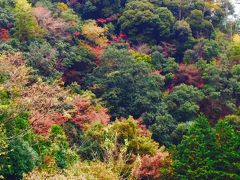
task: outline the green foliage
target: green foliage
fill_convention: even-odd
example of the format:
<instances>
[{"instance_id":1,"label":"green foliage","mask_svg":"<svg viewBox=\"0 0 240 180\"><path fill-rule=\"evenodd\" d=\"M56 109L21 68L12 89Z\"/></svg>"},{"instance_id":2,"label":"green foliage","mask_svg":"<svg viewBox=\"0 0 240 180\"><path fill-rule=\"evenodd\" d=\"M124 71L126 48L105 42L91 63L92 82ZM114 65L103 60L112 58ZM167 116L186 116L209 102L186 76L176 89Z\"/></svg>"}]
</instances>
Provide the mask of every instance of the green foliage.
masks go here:
<instances>
[{"instance_id":1,"label":"green foliage","mask_svg":"<svg viewBox=\"0 0 240 180\"><path fill-rule=\"evenodd\" d=\"M9 158L9 162L5 163L8 164L10 164L10 167L5 167L9 169L5 172L8 172L8 174L4 176L8 177L10 174L10 178L12 176L19 178L21 178L24 172L25 173L32 171L35 166L36 168L36 166L38 162L38 155L27 141L25 141L21 138L17 138L15 139L10 141L9 144L9 148L10 152L8 154Z\"/></svg>"},{"instance_id":2,"label":"green foliage","mask_svg":"<svg viewBox=\"0 0 240 180\"><path fill-rule=\"evenodd\" d=\"M122 1L120 0L113 0L115 1L105 0L102 1L98 0L96 1L92 0L88 0L83 3L85 4L80 5L81 7L80 11L81 11L84 18L89 19L104 17L108 17L119 12L121 9Z\"/></svg>"},{"instance_id":3,"label":"green foliage","mask_svg":"<svg viewBox=\"0 0 240 180\"><path fill-rule=\"evenodd\" d=\"M68 43L61 41L60 40L57 44L57 48L58 52L59 52L58 57L63 59L62 62L64 67L67 68L81 68L80 71L84 71L84 70L88 72L89 71L94 67L94 63L93 58L94 60L94 55L88 51L88 50L81 47L76 46L72 46Z\"/></svg>"},{"instance_id":4,"label":"green foliage","mask_svg":"<svg viewBox=\"0 0 240 180\"><path fill-rule=\"evenodd\" d=\"M110 111L113 117L127 117L132 114L135 117L140 117L144 113L157 106L161 100L161 91L158 90L162 87L163 81L162 77L158 75L151 74L151 69L144 63L135 63L133 59L130 54L126 50L122 49L116 49L108 48L105 52L103 56L101 62L104 63L94 70L89 79L92 87L99 87L94 92L101 92L101 97L105 100L106 104Z\"/></svg>"},{"instance_id":5,"label":"green foliage","mask_svg":"<svg viewBox=\"0 0 240 180\"><path fill-rule=\"evenodd\" d=\"M210 38L213 32L213 26L211 22L207 20L204 19L203 12L200 10L195 10L197 9L193 10L192 10L190 15L187 19L188 24L189 23L192 30L193 36L197 38L203 37L207 37Z\"/></svg>"},{"instance_id":6,"label":"green foliage","mask_svg":"<svg viewBox=\"0 0 240 180\"><path fill-rule=\"evenodd\" d=\"M174 157L174 163L173 165L175 170L175 174L176 178L181 179L185 179L189 178L193 179L197 178L204 179L213 178L216 174L214 167L214 163L215 153L217 153L216 144L216 139L215 135L206 118L202 117L199 117L194 125L190 128L188 133L183 139L181 143L177 146L176 153Z\"/></svg>"},{"instance_id":7,"label":"green foliage","mask_svg":"<svg viewBox=\"0 0 240 180\"><path fill-rule=\"evenodd\" d=\"M12 12L10 10L9 6L0 5L1 9L0 7L0 27L3 28L11 28L9 27L12 22L14 22L14 16Z\"/></svg>"},{"instance_id":8,"label":"green foliage","mask_svg":"<svg viewBox=\"0 0 240 180\"><path fill-rule=\"evenodd\" d=\"M162 54L158 51L156 51L152 53L152 64L154 65L155 69L160 70L165 74L171 73L175 73L178 67L178 65L175 60L174 58L164 58Z\"/></svg>"},{"instance_id":9,"label":"green foliage","mask_svg":"<svg viewBox=\"0 0 240 180\"><path fill-rule=\"evenodd\" d=\"M37 70L40 76L41 75L45 77L55 77L60 73L56 70L57 58L58 52L47 42L43 42L43 43L36 41L34 42L32 42L29 46L29 52L25 54L26 58L27 64Z\"/></svg>"},{"instance_id":10,"label":"green foliage","mask_svg":"<svg viewBox=\"0 0 240 180\"><path fill-rule=\"evenodd\" d=\"M211 179L239 179L239 144L239 132L235 132L232 126L225 121L220 121L216 126L216 130L210 127L207 119L203 117L199 117L194 125L190 127L189 131L182 141L177 147L176 152L174 159L175 177L177 178L184 179L189 178L194 179L198 178Z\"/></svg>"},{"instance_id":11,"label":"green foliage","mask_svg":"<svg viewBox=\"0 0 240 180\"><path fill-rule=\"evenodd\" d=\"M204 98L204 96L202 92L196 88L192 86L184 85L186 84L182 84L178 86L175 86L173 92L168 95L164 98L164 102L167 104L170 114L179 122L184 122L192 120L196 117L200 107L198 103Z\"/></svg>"},{"instance_id":12,"label":"green foliage","mask_svg":"<svg viewBox=\"0 0 240 180\"><path fill-rule=\"evenodd\" d=\"M186 135L188 131L188 130L194 123L194 121L188 121L190 122L179 123L176 128L171 134L171 136L173 144L179 144L182 140L185 134Z\"/></svg>"},{"instance_id":13,"label":"green foliage","mask_svg":"<svg viewBox=\"0 0 240 180\"><path fill-rule=\"evenodd\" d=\"M191 11L195 9L198 10L204 10L204 1L200 0L196 1L193 2L195 3L189 3L189 1L187 0L164 0L162 4L163 6L168 8L168 9L172 11L173 15L179 20L185 19L186 18L190 15Z\"/></svg>"},{"instance_id":14,"label":"green foliage","mask_svg":"<svg viewBox=\"0 0 240 180\"><path fill-rule=\"evenodd\" d=\"M233 61L238 61L240 56L240 43L231 43L230 48L229 46L228 56L229 60L235 62Z\"/></svg>"},{"instance_id":15,"label":"green foliage","mask_svg":"<svg viewBox=\"0 0 240 180\"><path fill-rule=\"evenodd\" d=\"M95 60L95 56L88 50L82 47L76 46L71 46L71 44L63 41L58 41L60 42L57 42L56 46L58 53L58 57L57 55L58 60L58 64L60 65L62 71L66 72L64 75L65 79L65 83L69 85L70 84L74 82L76 82L82 86L84 86L85 82L86 75L91 72L96 65ZM76 72L76 73L71 74L71 71Z\"/></svg>"},{"instance_id":16,"label":"green foliage","mask_svg":"<svg viewBox=\"0 0 240 180\"><path fill-rule=\"evenodd\" d=\"M218 45L215 41L211 40L210 41L206 41L204 44L204 59L211 60L211 58L216 57L220 54L220 49Z\"/></svg>"},{"instance_id":17,"label":"green foliage","mask_svg":"<svg viewBox=\"0 0 240 180\"><path fill-rule=\"evenodd\" d=\"M188 51L187 49L184 53L184 58L183 56L184 63L189 64L193 64L197 62L199 57L198 56L197 52L193 50L188 49Z\"/></svg>"},{"instance_id":18,"label":"green foliage","mask_svg":"<svg viewBox=\"0 0 240 180\"><path fill-rule=\"evenodd\" d=\"M122 121L122 122L117 120L114 124L112 128L114 129L112 130L116 133L117 139L117 141L121 143L125 143L124 142L127 138L127 140L131 140L136 137L138 133L137 128L137 124L134 120L133 118L129 118L129 119Z\"/></svg>"},{"instance_id":19,"label":"green foliage","mask_svg":"<svg viewBox=\"0 0 240 180\"><path fill-rule=\"evenodd\" d=\"M157 9L157 12L156 12L159 17L158 22L159 20L158 24L157 28L158 28L160 39L163 38L163 39L169 37L171 32L172 32L172 27L174 23L175 19L174 16L173 16L171 11L166 8L162 7L161 7Z\"/></svg>"},{"instance_id":20,"label":"green foliage","mask_svg":"<svg viewBox=\"0 0 240 180\"><path fill-rule=\"evenodd\" d=\"M87 137L83 136L85 137L82 137L82 142L80 147L79 148L79 153L82 158L87 160L102 159L103 159L103 153L104 153L102 148L98 142L94 140L90 139L92 138Z\"/></svg>"},{"instance_id":21,"label":"green foliage","mask_svg":"<svg viewBox=\"0 0 240 180\"><path fill-rule=\"evenodd\" d=\"M235 131L233 127L226 121L219 121L216 126L216 131L218 150L218 154L219 152L216 164L216 169L222 172L217 175L223 179L236 179L240 178L240 172L239 168L240 164L240 157L239 153L240 143L240 133Z\"/></svg>"},{"instance_id":22,"label":"green foliage","mask_svg":"<svg viewBox=\"0 0 240 180\"><path fill-rule=\"evenodd\" d=\"M212 64L202 63L201 61L202 65L200 65L202 69L202 76L206 84L202 90L205 95L204 104L205 102L204 108L202 108L202 111L211 119L216 120L220 118L221 116L236 112L237 108L237 104L239 95L239 77L238 75L234 73L235 69L234 67L233 70L225 65L224 67L220 69L216 65Z\"/></svg>"},{"instance_id":23,"label":"green foliage","mask_svg":"<svg viewBox=\"0 0 240 180\"><path fill-rule=\"evenodd\" d=\"M82 158L87 160L91 160L98 159L102 160L104 156L104 149L102 145L104 140L105 134L104 136L105 132L103 125L99 123L95 123L97 124L93 124L84 134L80 136L79 153Z\"/></svg>"},{"instance_id":24,"label":"green foliage","mask_svg":"<svg viewBox=\"0 0 240 180\"><path fill-rule=\"evenodd\" d=\"M136 58L136 61L142 62L151 63L151 56L143 53L138 53L140 52L133 51L132 54L134 58L135 60Z\"/></svg>"},{"instance_id":25,"label":"green foliage","mask_svg":"<svg viewBox=\"0 0 240 180\"><path fill-rule=\"evenodd\" d=\"M116 139L116 140L120 145L124 145L125 143L127 150L127 152L130 153L137 155L147 155L145 154L153 155L157 152L158 148L158 144L151 139L146 133L144 136L143 132L138 125L136 120L135 120L131 117L128 118L121 121L117 120L114 123L110 128L110 132L112 132L115 136L116 137L112 140Z\"/></svg>"},{"instance_id":26,"label":"green foliage","mask_svg":"<svg viewBox=\"0 0 240 180\"><path fill-rule=\"evenodd\" d=\"M82 132L75 124L70 122L66 122L63 126L64 130L65 133L69 143L71 147L76 146L80 144L82 140L81 138Z\"/></svg>"},{"instance_id":27,"label":"green foliage","mask_svg":"<svg viewBox=\"0 0 240 180\"><path fill-rule=\"evenodd\" d=\"M240 116L236 115L229 115L225 117L224 120L225 121L226 121L231 125L232 125L235 130L240 132Z\"/></svg>"},{"instance_id":28,"label":"green foliage","mask_svg":"<svg viewBox=\"0 0 240 180\"><path fill-rule=\"evenodd\" d=\"M1 90L0 93L0 100L1 106L8 105L10 104L10 97L8 96L10 96L9 92L5 91L6 90ZM2 114L1 115L2 117Z\"/></svg>"},{"instance_id":29,"label":"green foliage","mask_svg":"<svg viewBox=\"0 0 240 180\"><path fill-rule=\"evenodd\" d=\"M219 57L221 50L217 42L218 41L212 40L202 39L195 45L194 49L196 54L197 52L199 60L201 58L205 60L210 61L214 59L212 58L216 58Z\"/></svg>"},{"instance_id":30,"label":"green foliage","mask_svg":"<svg viewBox=\"0 0 240 180\"><path fill-rule=\"evenodd\" d=\"M2 176L4 173L5 169L4 169L7 164L8 152L8 145L9 147L7 140L6 131L3 126L3 124L1 124L0 127L0 163L1 161L0 168L0 178L4 178Z\"/></svg>"},{"instance_id":31,"label":"green foliage","mask_svg":"<svg viewBox=\"0 0 240 180\"><path fill-rule=\"evenodd\" d=\"M72 21L73 22L79 23L80 21L80 17L78 17L78 16L74 11L74 10L68 7L67 4L62 3L58 3L57 5L61 12L60 13L60 19L61 17L64 21L68 22Z\"/></svg>"},{"instance_id":32,"label":"green foliage","mask_svg":"<svg viewBox=\"0 0 240 180\"><path fill-rule=\"evenodd\" d=\"M50 155L53 155L54 159L55 157L56 165L60 168L66 168L73 164L77 159L77 156L75 152L70 149L69 144L66 137L63 128L57 125L53 125L55 126L52 126L51 131L49 136L51 144L51 146L49 150Z\"/></svg>"},{"instance_id":33,"label":"green foliage","mask_svg":"<svg viewBox=\"0 0 240 180\"><path fill-rule=\"evenodd\" d=\"M169 146L172 144L173 140L171 136L171 133L176 129L176 125L177 123L173 118L171 115L167 114L163 115L158 115L154 118L154 122L150 127L150 129L153 135L152 136L153 139L161 144L168 146Z\"/></svg>"},{"instance_id":34,"label":"green foliage","mask_svg":"<svg viewBox=\"0 0 240 180\"><path fill-rule=\"evenodd\" d=\"M172 26L174 22L174 18L171 12L166 8L161 7L157 8L155 8L153 4L146 0L138 0L136 1L131 1L127 3L122 16L120 17L119 22L121 24L121 28L129 37L133 42L155 42L168 37L170 36Z\"/></svg>"},{"instance_id":35,"label":"green foliage","mask_svg":"<svg viewBox=\"0 0 240 180\"><path fill-rule=\"evenodd\" d=\"M32 133L29 127L28 117L28 113L22 111L19 115L13 114L15 110L11 100L9 96L5 96L5 98L8 98L8 103L2 101L1 104L0 122L2 123L1 130L1 146L0 165L1 163L0 169L0 173L3 177L8 178L22 178L23 173L27 173L31 171L38 165L39 161L39 156L37 152L33 148L31 141ZM2 105L5 104L6 108Z\"/></svg>"},{"instance_id":36,"label":"green foliage","mask_svg":"<svg viewBox=\"0 0 240 180\"><path fill-rule=\"evenodd\" d=\"M77 163L70 167L64 170L60 171L48 172L49 171L36 170L29 174L25 176L25 179L62 179L76 178L93 179L116 180L120 179L121 178L118 173L119 172L114 171L114 167L110 165L100 161L87 161L81 162L83 161L78 161Z\"/></svg>"},{"instance_id":37,"label":"green foliage","mask_svg":"<svg viewBox=\"0 0 240 180\"><path fill-rule=\"evenodd\" d=\"M240 123L239 116L240 92L240 70L239 59L240 55L239 36L230 33L230 28L224 25L228 15L232 13L232 6L228 0L218 2L198 0L165 0L161 1L151 0L87 0L83 1L73 0L0 0L0 82L0 179L107 179L111 180L126 179L240 179L240 142ZM171 149L170 153L158 145L163 145ZM198 115L202 113L210 119Z\"/></svg>"},{"instance_id":38,"label":"green foliage","mask_svg":"<svg viewBox=\"0 0 240 180\"><path fill-rule=\"evenodd\" d=\"M157 152L158 148L158 144L154 141L148 137L137 137L133 139L129 142L128 148L128 152L135 154L142 155L147 155L145 154L153 155Z\"/></svg>"},{"instance_id":39,"label":"green foliage","mask_svg":"<svg viewBox=\"0 0 240 180\"><path fill-rule=\"evenodd\" d=\"M184 42L192 36L192 31L189 24L185 21L183 20L181 21L176 21L176 22L173 27L173 31L175 36L178 41L183 42Z\"/></svg>"},{"instance_id":40,"label":"green foliage","mask_svg":"<svg viewBox=\"0 0 240 180\"><path fill-rule=\"evenodd\" d=\"M101 123L95 123L89 126L87 130L83 131L79 138L79 143L74 144L78 147L78 152L82 159L87 160L109 160L113 157L108 157L113 153L120 156L120 148L124 153L122 158L130 158L128 157L130 154L139 155L147 155L145 154L153 155L157 152L158 148L158 144L152 140L148 131L140 128L136 121L131 116L127 119L123 119L122 121L116 120L114 123L104 127Z\"/></svg>"}]
</instances>

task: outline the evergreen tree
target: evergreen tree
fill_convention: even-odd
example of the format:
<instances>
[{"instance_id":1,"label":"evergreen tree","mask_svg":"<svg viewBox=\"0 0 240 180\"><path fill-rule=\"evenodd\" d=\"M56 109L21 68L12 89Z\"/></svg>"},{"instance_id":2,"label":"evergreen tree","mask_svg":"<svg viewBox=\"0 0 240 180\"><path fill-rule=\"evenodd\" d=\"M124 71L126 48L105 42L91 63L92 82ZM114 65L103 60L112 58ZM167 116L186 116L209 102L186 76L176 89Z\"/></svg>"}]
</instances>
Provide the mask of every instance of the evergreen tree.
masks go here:
<instances>
[{"instance_id":1,"label":"evergreen tree","mask_svg":"<svg viewBox=\"0 0 240 180\"><path fill-rule=\"evenodd\" d=\"M214 160L216 157L217 152L216 143L216 138L215 134L213 130L210 126L207 119L204 117L199 117L196 122L189 130L189 131L182 141L177 147L173 165L175 170L175 177L178 179L214 179L216 172L214 168Z\"/></svg>"}]
</instances>

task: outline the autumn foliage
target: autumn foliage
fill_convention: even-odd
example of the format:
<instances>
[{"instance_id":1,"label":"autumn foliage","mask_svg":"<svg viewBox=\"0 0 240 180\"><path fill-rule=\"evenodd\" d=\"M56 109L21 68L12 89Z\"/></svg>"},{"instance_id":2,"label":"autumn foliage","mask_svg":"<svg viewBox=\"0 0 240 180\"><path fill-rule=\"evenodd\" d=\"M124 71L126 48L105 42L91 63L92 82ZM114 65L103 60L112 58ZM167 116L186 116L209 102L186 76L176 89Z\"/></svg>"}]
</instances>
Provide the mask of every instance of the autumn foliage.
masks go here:
<instances>
[{"instance_id":1,"label":"autumn foliage","mask_svg":"<svg viewBox=\"0 0 240 180\"><path fill-rule=\"evenodd\" d=\"M0 0L0 179L27 180L44 179L135 180L222 179L231 180L240 179L240 132L239 106L240 102L240 38L237 18L229 1L199 0L190 2L186 0L165 0L161 1L147 0ZM237 19L229 21L229 16Z\"/></svg>"},{"instance_id":2,"label":"autumn foliage","mask_svg":"<svg viewBox=\"0 0 240 180\"><path fill-rule=\"evenodd\" d=\"M70 121L77 125L82 129L86 128L86 126L96 121L98 121L105 125L107 125L110 120L110 116L108 115L108 111L106 108L99 106L94 106L92 105L90 100L88 99L80 98L76 101L75 106L76 111L75 111L72 119L70 119Z\"/></svg>"},{"instance_id":3,"label":"autumn foliage","mask_svg":"<svg viewBox=\"0 0 240 180\"><path fill-rule=\"evenodd\" d=\"M48 32L52 35L56 37L59 37L69 39L70 35L69 32L67 32L68 29L73 26L70 22L65 22L63 19L59 18L54 18L51 11L46 7L40 6L33 8L33 13L37 20L40 25Z\"/></svg>"},{"instance_id":4,"label":"autumn foliage","mask_svg":"<svg viewBox=\"0 0 240 180\"><path fill-rule=\"evenodd\" d=\"M156 155L152 156L146 155L141 158L139 166L135 169L133 173L136 178L140 180L145 179L159 179L163 178L167 173L169 177L167 178L171 178L170 177L171 172L161 172L161 169L165 168L169 168L167 167L170 166L171 162L169 158L169 153L167 152L158 152Z\"/></svg>"},{"instance_id":5,"label":"autumn foliage","mask_svg":"<svg viewBox=\"0 0 240 180\"><path fill-rule=\"evenodd\" d=\"M1 28L0 31L0 40L4 41L8 41L10 39L10 35L8 30L3 28Z\"/></svg>"},{"instance_id":6,"label":"autumn foliage","mask_svg":"<svg viewBox=\"0 0 240 180\"><path fill-rule=\"evenodd\" d=\"M101 25L107 23L112 22L118 20L118 17L121 15L119 14L115 14L107 18L102 18L96 19L97 24Z\"/></svg>"},{"instance_id":7,"label":"autumn foliage","mask_svg":"<svg viewBox=\"0 0 240 180\"><path fill-rule=\"evenodd\" d=\"M175 77L174 78L174 83L175 85L183 83L190 85L192 85L198 87L198 88L202 88L204 85L203 78L202 80L201 74L195 65L189 64L191 65L184 64L180 64L178 68L178 71Z\"/></svg>"}]
</instances>

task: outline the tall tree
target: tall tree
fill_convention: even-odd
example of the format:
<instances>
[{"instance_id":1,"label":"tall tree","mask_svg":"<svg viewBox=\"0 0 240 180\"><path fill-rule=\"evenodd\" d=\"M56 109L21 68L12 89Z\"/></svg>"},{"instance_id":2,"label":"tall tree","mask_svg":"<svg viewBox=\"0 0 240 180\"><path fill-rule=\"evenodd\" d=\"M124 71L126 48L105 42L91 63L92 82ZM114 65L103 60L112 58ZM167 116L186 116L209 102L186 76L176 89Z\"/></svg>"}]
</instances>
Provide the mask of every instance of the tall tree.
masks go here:
<instances>
[{"instance_id":1,"label":"tall tree","mask_svg":"<svg viewBox=\"0 0 240 180\"><path fill-rule=\"evenodd\" d=\"M143 62L136 62L129 52L125 49L122 48L118 49L115 47L108 47L105 51L103 57L102 57L100 66L94 70L92 74L89 76L88 81L93 90L105 100L108 107L114 118L122 116L125 117L132 115L137 118L141 116L143 113L148 112L152 109L159 107L160 102L162 94L161 90L163 83L163 78L159 75L152 74L148 64Z\"/></svg>"},{"instance_id":2,"label":"tall tree","mask_svg":"<svg viewBox=\"0 0 240 180\"><path fill-rule=\"evenodd\" d=\"M204 18L204 16L203 11L195 9L196 10L192 10L191 13L187 19L186 19L190 25L190 26L192 30L193 36L197 38L204 37L210 38L214 29L212 23Z\"/></svg>"},{"instance_id":3,"label":"tall tree","mask_svg":"<svg viewBox=\"0 0 240 180\"><path fill-rule=\"evenodd\" d=\"M131 1L127 4L125 9L122 15L119 20L119 22L121 26L122 31L124 31L128 36L129 34L129 38L135 42L155 42L163 39L169 37L171 30L173 24L175 19L171 12L167 8L163 7L157 8L152 3L147 0L133 0L135 1Z\"/></svg>"},{"instance_id":4,"label":"tall tree","mask_svg":"<svg viewBox=\"0 0 240 180\"><path fill-rule=\"evenodd\" d=\"M208 120L204 117L199 117L194 125L192 125L180 144L177 147L173 165L175 169L175 177L178 179L228 179L232 180L240 178L240 170L239 172L240 158L239 152L240 144L240 135L238 131L235 131L233 127L226 121L222 120L218 122L215 128L213 128L209 125Z\"/></svg>"},{"instance_id":5,"label":"tall tree","mask_svg":"<svg viewBox=\"0 0 240 180\"><path fill-rule=\"evenodd\" d=\"M189 131L182 141L177 147L175 156L174 161L175 177L178 179L213 179L216 173L213 167L214 163L213 159L214 159L216 152L217 154L216 143L216 137L214 132L210 126L207 119L204 117L199 117L196 122L189 130Z\"/></svg>"}]
</instances>

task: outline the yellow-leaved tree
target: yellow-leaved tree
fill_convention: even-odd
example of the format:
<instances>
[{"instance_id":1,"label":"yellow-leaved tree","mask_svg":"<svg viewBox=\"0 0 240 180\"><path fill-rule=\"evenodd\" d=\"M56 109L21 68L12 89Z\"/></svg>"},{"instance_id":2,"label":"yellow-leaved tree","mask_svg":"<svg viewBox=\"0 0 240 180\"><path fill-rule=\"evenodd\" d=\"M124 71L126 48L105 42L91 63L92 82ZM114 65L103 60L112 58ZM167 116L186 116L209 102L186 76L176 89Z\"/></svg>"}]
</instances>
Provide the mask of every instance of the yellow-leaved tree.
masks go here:
<instances>
[{"instance_id":1,"label":"yellow-leaved tree","mask_svg":"<svg viewBox=\"0 0 240 180\"><path fill-rule=\"evenodd\" d=\"M101 47L103 47L107 45L108 40L105 34L108 30L109 29L98 26L94 20L92 20L83 24L82 28L81 26L82 31L82 35L86 37L90 42L95 44Z\"/></svg>"},{"instance_id":2,"label":"yellow-leaved tree","mask_svg":"<svg viewBox=\"0 0 240 180\"><path fill-rule=\"evenodd\" d=\"M34 38L39 37L44 34L44 32L43 30L38 24L36 17L33 15L32 10L31 4L28 3L27 0L16 0L16 4L14 9L15 19L15 24L16 30L15 35L18 39L22 41Z\"/></svg>"}]
</instances>

